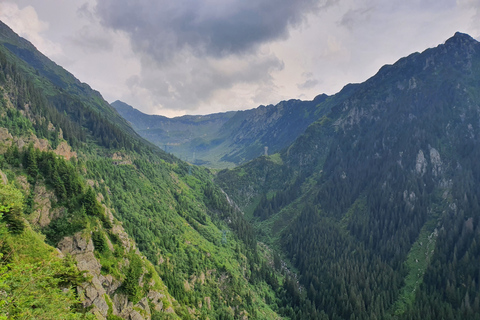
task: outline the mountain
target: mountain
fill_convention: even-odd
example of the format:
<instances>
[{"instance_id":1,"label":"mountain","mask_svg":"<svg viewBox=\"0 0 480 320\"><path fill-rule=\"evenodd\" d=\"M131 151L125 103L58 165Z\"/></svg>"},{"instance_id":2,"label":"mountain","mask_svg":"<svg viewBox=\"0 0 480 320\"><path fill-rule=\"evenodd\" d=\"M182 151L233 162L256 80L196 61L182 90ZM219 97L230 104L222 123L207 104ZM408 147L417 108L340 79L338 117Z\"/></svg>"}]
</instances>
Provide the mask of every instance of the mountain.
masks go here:
<instances>
[{"instance_id":1,"label":"mountain","mask_svg":"<svg viewBox=\"0 0 480 320\"><path fill-rule=\"evenodd\" d=\"M243 318L278 319L276 293L280 276L267 264L273 251L257 243L252 227L212 180L213 176L207 169L193 166L166 153L140 137L124 119L96 92L39 52L29 42L15 34L8 26L0 22L0 296L0 319L226 319Z\"/></svg>"},{"instance_id":2,"label":"mountain","mask_svg":"<svg viewBox=\"0 0 480 320\"><path fill-rule=\"evenodd\" d=\"M197 156L193 159L193 155L198 148L199 154L203 154L198 146L204 141L215 139L219 130L228 120L234 116L235 112L220 113L203 116L190 116L190 115L172 118L156 115L147 115L127 104L120 101L116 101L111 104L118 112L123 117L124 117L141 136L168 152L170 152L179 158L186 159L195 164L203 164L208 162Z\"/></svg>"},{"instance_id":3,"label":"mountain","mask_svg":"<svg viewBox=\"0 0 480 320\"><path fill-rule=\"evenodd\" d=\"M0 296L0 319L430 319L479 319L480 311L480 168L479 164L480 100L480 43L459 32L443 44L385 66L366 82L347 86L333 96L320 96L309 102L295 101L219 116L217 125L223 160L242 165L213 174L207 169L184 162L143 139L98 93L49 60L5 25L0 23ZM269 154L252 159L268 145Z\"/></svg>"},{"instance_id":4,"label":"mountain","mask_svg":"<svg viewBox=\"0 0 480 320\"><path fill-rule=\"evenodd\" d=\"M478 162L480 147L480 43L465 34L457 33L442 45L401 59L394 64L382 67L376 75L352 89L348 86L332 97L329 111L312 125L287 148L274 155L257 159L236 168L219 172L216 181L256 227L262 241L271 247L279 248L280 258L298 272L298 278L286 279L284 283L285 292L292 297L286 314L294 319L476 319L480 310L480 293L478 289L480 270L480 216L479 212L480 169Z\"/></svg>"},{"instance_id":5,"label":"mountain","mask_svg":"<svg viewBox=\"0 0 480 320\"><path fill-rule=\"evenodd\" d=\"M141 136L178 157L189 161L195 164L218 168L233 166L253 159L265 153L265 147L267 147L267 153L274 153L289 145L314 121L324 115L322 104L329 96L323 94L318 96L312 101L289 100L280 102L276 105L261 106L255 109L233 112L213 114L202 116L185 116L173 118L144 114L123 102L117 101L111 104L133 127Z\"/></svg>"}]
</instances>

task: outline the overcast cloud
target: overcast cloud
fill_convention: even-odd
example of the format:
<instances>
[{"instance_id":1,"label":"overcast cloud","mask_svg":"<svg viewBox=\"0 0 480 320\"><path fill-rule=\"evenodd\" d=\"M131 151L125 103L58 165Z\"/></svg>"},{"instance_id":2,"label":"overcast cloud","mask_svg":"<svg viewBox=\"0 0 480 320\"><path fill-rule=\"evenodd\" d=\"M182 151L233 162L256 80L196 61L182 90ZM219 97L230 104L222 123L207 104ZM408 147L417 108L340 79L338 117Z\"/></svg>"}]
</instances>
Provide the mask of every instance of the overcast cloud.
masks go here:
<instances>
[{"instance_id":1,"label":"overcast cloud","mask_svg":"<svg viewBox=\"0 0 480 320\"><path fill-rule=\"evenodd\" d=\"M168 60L176 56L178 52L186 50L198 57L208 56L220 58L234 54L239 55L255 53L260 45L275 40L284 40L288 38L289 28L297 26L306 20L305 15L334 4L336 0L258 0L254 1L236 0L207 0L203 1L193 0L147 0L139 2L134 2L127 0L98 0L96 10L100 17L103 24L114 29L124 31L130 35L135 50L147 53L151 55L161 62Z\"/></svg>"},{"instance_id":2,"label":"overcast cloud","mask_svg":"<svg viewBox=\"0 0 480 320\"><path fill-rule=\"evenodd\" d=\"M480 0L405 0L401 1L365 0L189 0L182 1L152 0L135 1L122 0L0 0L0 19L52 59L100 92L109 101L120 99L145 112L171 116L183 114L200 114L249 108L293 98L312 99L319 93L335 94L348 82L361 82L376 73L383 64L392 63L404 56L442 43L457 31L466 32L478 39L480 32Z\"/></svg>"}]
</instances>

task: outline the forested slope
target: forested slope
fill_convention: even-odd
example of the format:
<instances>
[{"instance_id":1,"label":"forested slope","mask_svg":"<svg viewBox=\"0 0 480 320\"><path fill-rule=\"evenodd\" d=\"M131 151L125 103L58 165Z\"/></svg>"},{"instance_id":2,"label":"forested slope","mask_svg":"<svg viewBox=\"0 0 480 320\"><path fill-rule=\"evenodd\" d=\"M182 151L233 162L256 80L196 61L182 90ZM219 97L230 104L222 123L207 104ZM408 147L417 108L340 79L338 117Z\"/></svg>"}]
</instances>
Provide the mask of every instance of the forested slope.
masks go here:
<instances>
[{"instance_id":1,"label":"forested slope","mask_svg":"<svg viewBox=\"0 0 480 320\"><path fill-rule=\"evenodd\" d=\"M232 319L237 318L278 319L275 295L279 280L267 263L271 251L258 246L251 226L229 202L220 189L212 183L212 176L208 170L192 166L175 158L142 139L131 128L100 96L42 55L33 46L0 24L0 114L1 226L1 236L0 283L8 299L0 305L0 316L27 319L44 312L46 318L73 318L94 316L99 319L133 318L138 319ZM48 272L48 284L42 285L44 297L53 301L63 294L65 304L62 310L47 309L50 305L40 308L41 300L26 300L19 304L17 299L33 294L35 288L19 289L24 281L17 277L18 267L32 263L34 273ZM36 265L50 265L49 269L37 269ZM46 249L35 254L35 245ZM36 241L24 241L29 237Z\"/></svg>"},{"instance_id":2,"label":"forested slope","mask_svg":"<svg viewBox=\"0 0 480 320\"><path fill-rule=\"evenodd\" d=\"M237 200L260 232L264 241L281 249L283 256L297 271L299 276L298 299L291 301L289 315L295 319L321 318L338 319L478 319L479 315L480 233L478 203L480 186L478 161L480 122L480 44L468 35L458 33L442 45L401 59L393 65L384 67L372 78L356 86L352 94L345 95L348 86L341 93L330 98L333 103L328 114L313 124L288 148L273 157L267 157L228 171L220 172L216 180L232 198ZM231 188L232 180L239 184Z\"/></svg>"}]
</instances>

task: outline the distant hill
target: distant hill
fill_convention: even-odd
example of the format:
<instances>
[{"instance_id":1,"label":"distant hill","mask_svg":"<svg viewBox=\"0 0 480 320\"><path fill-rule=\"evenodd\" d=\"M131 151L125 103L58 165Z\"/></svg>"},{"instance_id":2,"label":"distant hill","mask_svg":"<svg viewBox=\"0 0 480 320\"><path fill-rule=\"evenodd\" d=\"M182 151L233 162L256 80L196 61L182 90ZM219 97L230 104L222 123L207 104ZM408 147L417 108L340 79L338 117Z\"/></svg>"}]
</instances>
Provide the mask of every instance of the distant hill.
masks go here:
<instances>
[{"instance_id":1,"label":"distant hill","mask_svg":"<svg viewBox=\"0 0 480 320\"><path fill-rule=\"evenodd\" d=\"M201 116L186 116L171 118L153 115L147 115L120 101L111 104L133 127L141 136L178 157L195 164L210 167L219 168L237 165L253 159L265 153L265 146L268 153L274 153L289 145L313 122L321 117L327 111L321 104L329 97L326 95L319 95L312 101L305 101L295 100L283 101L276 105L261 106L251 110L213 114Z\"/></svg>"}]
</instances>

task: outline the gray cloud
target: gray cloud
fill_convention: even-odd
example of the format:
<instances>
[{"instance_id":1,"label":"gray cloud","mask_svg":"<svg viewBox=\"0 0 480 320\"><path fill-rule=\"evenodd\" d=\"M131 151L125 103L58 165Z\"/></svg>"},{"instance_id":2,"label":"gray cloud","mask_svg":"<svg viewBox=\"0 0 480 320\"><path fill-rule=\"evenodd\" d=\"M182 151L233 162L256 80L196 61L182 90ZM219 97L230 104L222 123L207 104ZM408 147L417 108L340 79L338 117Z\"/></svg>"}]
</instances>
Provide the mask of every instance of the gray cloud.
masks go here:
<instances>
[{"instance_id":1,"label":"gray cloud","mask_svg":"<svg viewBox=\"0 0 480 320\"><path fill-rule=\"evenodd\" d=\"M280 71L284 68L284 63L274 53L262 52L261 46L274 41L288 39L290 29L302 25L306 20L306 15L333 5L338 0L259 0L255 1L235 0L207 0L203 1L189 0L172 1L168 0L147 0L139 2L124 0L98 0L95 11L103 26L127 34L134 50L141 58L142 69L137 77L129 79L126 84L136 97L148 95L149 104L159 109L182 110L195 110L218 102L219 96L226 95L225 90L242 87L244 91L250 91L250 101L254 101L266 95L273 96L277 88L273 82L272 73ZM254 107L254 105L243 105L236 108ZM237 101L246 101L243 94L243 99L239 97Z\"/></svg>"},{"instance_id":2,"label":"gray cloud","mask_svg":"<svg viewBox=\"0 0 480 320\"><path fill-rule=\"evenodd\" d=\"M364 20L368 20L373 9L373 7L365 7L367 8L351 9L350 9L344 14L339 23L342 26L346 27L351 30L359 23Z\"/></svg>"},{"instance_id":3,"label":"gray cloud","mask_svg":"<svg viewBox=\"0 0 480 320\"><path fill-rule=\"evenodd\" d=\"M191 57L187 60L182 60L182 57L176 58L173 63L160 69L154 68L142 68L141 75L130 78L126 83L132 91L141 94L147 94L153 105L160 106L165 109L178 110L198 110L200 104L209 104L219 92L230 89L236 85L245 85L252 86L260 90L272 90L273 86L271 72L283 70L283 62L272 55L260 57L249 55L238 59L234 58L221 60ZM145 66L150 65L147 60L143 62Z\"/></svg>"},{"instance_id":4,"label":"gray cloud","mask_svg":"<svg viewBox=\"0 0 480 320\"><path fill-rule=\"evenodd\" d=\"M76 46L81 50L88 53L95 53L105 51L109 51L113 50L113 40L108 34L97 32L93 27L89 26L82 26L73 36L69 37L72 44Z\"/></svg>"},{"instance_id":5,"label":"gray cloud","mask_svg":"<svg viewBox=\"0 0 480 320\"><path fill-rule=\"evenodd\" d=\"M319 83L318 80L314 79L309 79L302 83L297 85L297 88L304 90L305 89L309 89L313 88Z\"/></svg>"},{"instance_id":6,"label":"gray cloud","mask_svg":"<svg viewBox=\"0 0 480 320\"><path fill-rule=\"evenodd\" d=\"M233 54L253 53L262 43L288 38L289 26L297 26L303 22L306 14L324 7L332 5L337 0L261 0L255 1L233 0L216 0L206 1L184 0L177 1L165 0L149 0L138 2L126 0L98 0L96 10L103 24L114 29L123 31L130 35L135 50L149 53L158 61L168 60L182 49L186 49L196 56L224 57Z\"/></svg>"}]
</instances>

